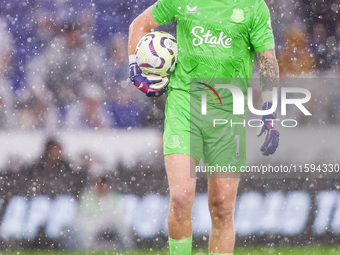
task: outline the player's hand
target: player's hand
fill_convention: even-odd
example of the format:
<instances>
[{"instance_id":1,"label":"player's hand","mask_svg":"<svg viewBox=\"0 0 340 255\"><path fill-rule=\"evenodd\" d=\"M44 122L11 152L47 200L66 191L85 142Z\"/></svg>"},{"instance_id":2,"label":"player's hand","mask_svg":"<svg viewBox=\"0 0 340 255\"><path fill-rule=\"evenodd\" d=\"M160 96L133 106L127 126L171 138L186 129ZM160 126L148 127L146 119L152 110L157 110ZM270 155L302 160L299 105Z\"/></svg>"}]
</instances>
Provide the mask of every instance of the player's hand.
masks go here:
<instances>
[{"instance_id":1,"label":"player's hand","mask_svg":"<svg viewBox=\"0 0 340 255\"><path fill-rule=\"evenodd\" d=\"M275 125L276 114L275 112L273 113L268 115L264 115L261 120L265 123L264 124L259 130L257 136L259 137L265 134L265 139L260 149L263 155L267 156L270 155L274 154L279 144L279 132L276 130ZM270 103L266 103L262 105L262 110L266 110L271 108L272 104Z\"/></svg>"},{"instance_id":2,"label":"player's hand","mask_svg":"<svg viewBox=\"0 0 340 255\"><path fill-rule=\"evenodd\" d=\"M167 84L168 84L168 78L154 75L147 75L143 74L141 70L135 60L135 57L130 57L130 62L129 67L130 79L136 87L149 97L156 97L160 96L165 93Z\"/></svg>"}]
</instances>

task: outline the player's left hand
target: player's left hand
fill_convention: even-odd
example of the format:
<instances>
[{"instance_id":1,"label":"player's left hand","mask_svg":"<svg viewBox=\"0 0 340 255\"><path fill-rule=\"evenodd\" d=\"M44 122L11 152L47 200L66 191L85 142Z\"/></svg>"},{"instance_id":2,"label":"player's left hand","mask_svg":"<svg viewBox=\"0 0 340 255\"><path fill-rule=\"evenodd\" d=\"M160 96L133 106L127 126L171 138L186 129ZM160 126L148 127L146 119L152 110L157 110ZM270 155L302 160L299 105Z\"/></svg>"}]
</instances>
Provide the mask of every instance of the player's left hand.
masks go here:
<instances>
[{"instance_id":1,"label":"player's left hand","mask_svg":"<svg viewBox=\"0 0 340 255\"><path fill-rule=\"evenodd\" d=\"M264 124L259 130L258 134L256 135L259 137L265 134L265 139L260 149L263 155L267 156L270 155L274 154L279 144L279 138L280 134L279 133L277 129L276 131L275 124L276 114L274 111L274 113L267 115L262 116L262 120ZM270 103L266 103L262 105L262 110L266 110L271 108L272 104Z\"/></svg>"},{"instance_id":2,"label":"player's left hand","mask_svg":"<svg viewBox=\"0 0 340 255\"><path fill-rule=\"evenodd\" d=\"M137 63L135 61L133 57L130 59L129 69L130 79L136 87L149 97L156 97L160 96L165 93L167 84L168 84L168 78L154 75L149 75L143 74Z\"/></svg>"}]
</instances>

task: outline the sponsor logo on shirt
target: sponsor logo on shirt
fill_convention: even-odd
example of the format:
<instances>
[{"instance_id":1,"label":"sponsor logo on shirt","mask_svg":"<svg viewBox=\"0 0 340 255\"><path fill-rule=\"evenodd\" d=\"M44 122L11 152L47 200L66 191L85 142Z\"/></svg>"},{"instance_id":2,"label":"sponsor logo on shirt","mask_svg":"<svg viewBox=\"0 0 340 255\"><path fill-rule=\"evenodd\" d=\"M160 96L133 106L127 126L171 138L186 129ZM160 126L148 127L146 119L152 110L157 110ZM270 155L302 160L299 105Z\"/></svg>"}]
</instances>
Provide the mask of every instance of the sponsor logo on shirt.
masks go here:
<instances>
[{"instance_id":1,"label":"sponsor logo on shirt","mask_svg":"<svg viewBox=\"0 0 340 255\"><path fill-rule=\"evenodd\" d=\"M197 6L194 6L192 9L188 4L186 8L187 8L187 13L191 13L195 14L195 12L197 8Z\"/></svg>"},{"instance_id":2,"label":"sponsor logo on shirt","mask_svg":"<svg viewBox=\"0 0 340 255\"><path fill-rule=\"evenodd\" d=\"M194 46L199 46L203 44L204 43L209 45L209 47L216 47L217 45L221 45L225 48L231 48L232 44L232 38L228 38L228 36L224 34L222 30L218 36L214 35L214 33L210 30L209 30L205 32L204 28L200 26L194 26L191 32L195 37L192 41L192 42Z\"/></svg>"},{"instance_id":3,"label":"sponsor logo on shirt","mask_svg":"<svg viewBox=\"0 0 340 255\"><path fill-rule=\"evenodd\" d=\"M233 21L239 23L243 21L244 19L244 11L241 9L234 9L231 18Z\"/></svg>"}]
</instances>

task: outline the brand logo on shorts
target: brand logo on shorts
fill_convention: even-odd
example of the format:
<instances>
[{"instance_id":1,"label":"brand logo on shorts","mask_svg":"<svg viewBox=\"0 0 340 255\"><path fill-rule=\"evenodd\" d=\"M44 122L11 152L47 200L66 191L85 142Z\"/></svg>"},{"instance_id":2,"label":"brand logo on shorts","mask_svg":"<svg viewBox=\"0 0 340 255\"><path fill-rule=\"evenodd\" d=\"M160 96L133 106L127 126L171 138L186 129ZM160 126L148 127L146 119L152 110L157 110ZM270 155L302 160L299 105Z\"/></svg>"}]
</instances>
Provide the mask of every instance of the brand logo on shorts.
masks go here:
<instances>
[{"instance_id":1,"label":"brand logo on shorts","mask_svg":"<svg viewBox=\"0 0 340 255\"><path fill-rule=\"evenodd\" d=\"M242 22L244 19L244 11L241 9L235 9L234 8L233 13L231 17L232 20L238 23Z\"/></svg>"},{"instance_id":2,"label":"brand logo on shorts","mask_svg":"<svg viewBox=\"0 0 340 255\"><path fill-rule=\"evenodd\" d=\"M180 145L179 136L177 135L171 135L169 138L167 146L172 149L173 149L179 146Z\"/></svg>"}]
</instances>

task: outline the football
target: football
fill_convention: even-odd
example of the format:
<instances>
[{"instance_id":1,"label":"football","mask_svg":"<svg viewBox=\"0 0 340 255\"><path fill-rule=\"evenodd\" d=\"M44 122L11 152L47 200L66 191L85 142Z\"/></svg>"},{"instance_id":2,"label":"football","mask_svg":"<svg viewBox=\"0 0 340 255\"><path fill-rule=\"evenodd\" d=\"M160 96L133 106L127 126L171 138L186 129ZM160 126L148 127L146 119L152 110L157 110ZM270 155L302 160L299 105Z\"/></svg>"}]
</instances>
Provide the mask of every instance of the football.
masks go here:
<instances>
[{"instance_id":1,"label":"football","mask_svg":"<svg viewBox=\"0 0 340 255\"><path fill-rule=\"evenodd\" d=\"M152 74L159 75L163 77L168 76L173 72L176 66L178 49L177 48L177 42L175 38L168 33L164 32L150 32L141 38L136 48L136 57L137 63L141 69L143 73L148 74Z\"/></svg>"}]
</instances>

